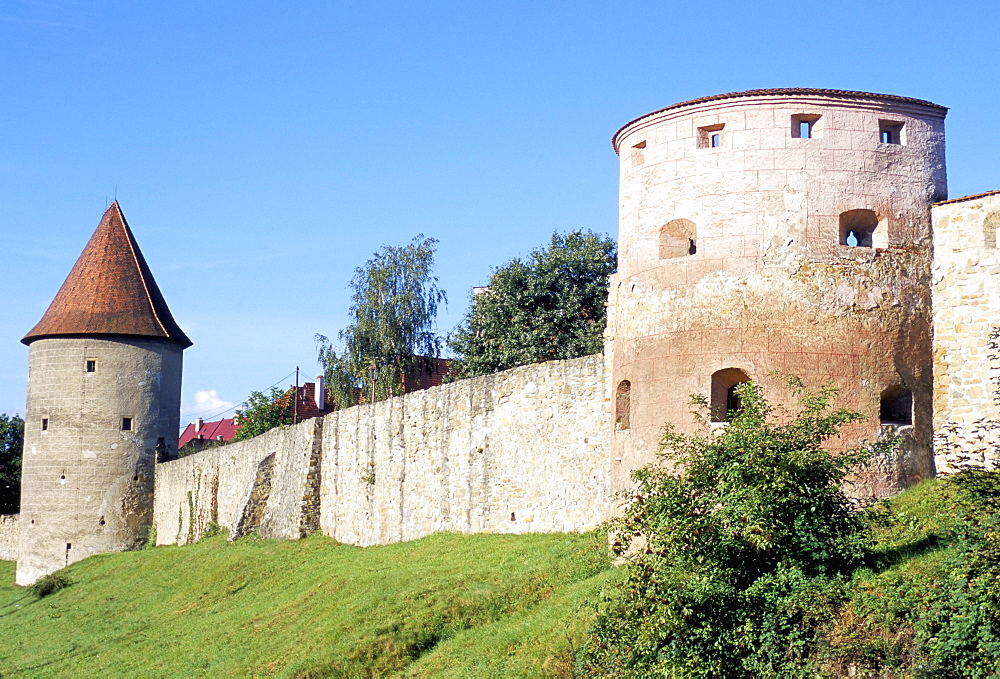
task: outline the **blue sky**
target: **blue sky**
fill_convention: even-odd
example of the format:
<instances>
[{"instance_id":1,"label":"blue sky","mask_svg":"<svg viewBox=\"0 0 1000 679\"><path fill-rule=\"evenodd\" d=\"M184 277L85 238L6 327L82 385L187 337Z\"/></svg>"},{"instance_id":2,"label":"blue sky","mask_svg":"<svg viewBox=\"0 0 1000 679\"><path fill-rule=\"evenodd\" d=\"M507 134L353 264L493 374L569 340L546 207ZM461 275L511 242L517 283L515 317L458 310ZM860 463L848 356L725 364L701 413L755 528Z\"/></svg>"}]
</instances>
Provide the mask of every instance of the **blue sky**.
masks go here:
<instances>
[{"instance_id":1,"label":"blue sky","mask_svg":"<svg viewBox=\"0 0 1000 679\"><path fill-rule=\"evenodd\" d=\"M1000 3L992 2L627 2L172 2L168 3L50 0L4 0L0 5L0 270L0 412L23 412L28 350L18 341L40 318L110 202L116 195L175 316L196 344L186 352L183 414L210 417L301 367L306 376L318 374L313 336L334 335L345 323L351 272L383 244L404 244L419 232L440 239L436 270L451 302L438 320L442 335L456 326L467 308L470 288L486 282L491 269L546 242L553 230L587 229L617 234L617 161L609 138L624 122L677 101L729 91L771 87L812 87L862 90L923 98L952 108L947 119L950 196L1000 189L1000 147L995 122L1000 96L997 36Z\"/></svg>"}]
</instances>

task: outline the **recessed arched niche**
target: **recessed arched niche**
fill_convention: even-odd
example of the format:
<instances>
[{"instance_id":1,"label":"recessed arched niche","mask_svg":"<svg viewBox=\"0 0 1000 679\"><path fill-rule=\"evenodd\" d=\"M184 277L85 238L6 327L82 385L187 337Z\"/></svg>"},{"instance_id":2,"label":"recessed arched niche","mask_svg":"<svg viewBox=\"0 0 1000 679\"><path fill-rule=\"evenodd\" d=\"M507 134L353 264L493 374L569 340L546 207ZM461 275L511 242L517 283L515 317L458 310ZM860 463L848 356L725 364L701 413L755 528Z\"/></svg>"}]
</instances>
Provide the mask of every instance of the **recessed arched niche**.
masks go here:
<instances>
[{"instance_id":1,"label":"recessed arched niche","mask_svg":"<svg viewBox=\"0 0 1000 679\"><path fill-rule=\"evenodd\" d=\"M1000 211L994 211L987 215L983 223L984 247L988 249L997 249L997 240L998 226L1000 226Z\"/></svg>"},{"instance_id":2,"label":"recessed arched niche","mask_svg":"<svg viewBox=\"0 0 1000 679\"><path fill-rule=\"evenodd\" d=\"M855 247L871 248L887 246L887 238L884 225L880 229L880 220L876 212L869 209L853 209L841 213L839 217L840 244Z\"/></svg>"},{"instance_id":3,"label":"recessed arched niche","mask_svg":"<svg viewBox=\"0 0 1000 679\"><path fill-rule=\"evenodd\" d=\"M740 398L736 391L739 385L750 381L749 376L742 370L735 368L728 368L715 372L712 376L710 405L712 422L728 422L731 418L741 407Z\"/></svg>"},{"instance_id":4,"label":"recessed arched niche","mask_svg":"<svg viewBox=\"0 0 1000 679\"><path fill-rule=\"evenodd\" d=\"M621 430L625 430L630 429L631 385L629 380L622 380L619 384L616 390L615 409L615 421L616 429Z\"/></svg>"},{"instance_id":5,"label":"recessed arched niche","mask_svg":"<svg viewBox=\"0 0 1000 679\"><path fill-rule=\"evenodd\" d=\"M661 227L659 237L659 259L666 259L682 257L695 254L697 250L697 226L693 221L682 218L669 221Z\"/></svg>"},{"instance_id":6,"label":"recessed arched niche","mask_svg":"<svg viewBox=\"0 0 1000 679\"><path fill-rule=\"evenodd\" d=\"M911 425L913 403L912 394L909 389L901 385L895 385L883 390L880 399L880 420L881 424L900 425Z\"/></svg>"}]
</instances>

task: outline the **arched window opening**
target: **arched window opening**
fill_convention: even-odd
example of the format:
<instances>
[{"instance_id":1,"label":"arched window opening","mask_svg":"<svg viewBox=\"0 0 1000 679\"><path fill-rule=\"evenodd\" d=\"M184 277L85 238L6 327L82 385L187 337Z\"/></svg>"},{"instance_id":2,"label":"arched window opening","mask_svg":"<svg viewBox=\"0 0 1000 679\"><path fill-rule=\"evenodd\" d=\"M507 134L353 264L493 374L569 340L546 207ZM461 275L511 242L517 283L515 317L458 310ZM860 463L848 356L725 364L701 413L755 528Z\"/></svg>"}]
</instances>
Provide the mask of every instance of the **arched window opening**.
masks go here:
<instances>
[{"instance_id":1,"label":"arched window opening","mask_svg":"<svg viewBox=\"0 0 1000 679\"><path fill-rule=\"evenodd\" d=\"M676 258L695 254L697 250L696 242L697 236L697 228L694 222L687 219L675 219L665 224L660 230L659 251L660 259Z\"/></svg>"},{"instance_id":2,"label":"arched window opening","mask_svg":"<svg viewBox=\"0 0 1000 679\"><path fill-rule=\"evenodd\" d=\"M841 213L839 218L840 228L840 243L844 245L872 248L875 232L879 225L879 219L874 211L866 209L856 209Z\"/></svg>"},{"instance_id":3,"label":"arched window opening","mask_svg":"<svg viewBox=\"0 0 1000 679\"><path fill-rule=\"evenodd\" d=\"M741 409L741 400L739 395L736 390L738 385L732 385L727 389L726 396L726 410L727 414L734 414Z\"/></svg>"},{"instance_id":4,"label":"arched window opening","mask_svg":"<svg viewBox=\"0 0 1000 679\"><path fill-rule=\"evenodd\" d=\"M880 420L882 424L903 425L912 425L912 393L906 388L900 385L895 385L884 390L881 395L880 404Z\"/></svg>"},{"instance_id":5,"label":"arched window opening","mask_svg":"<svg viewBox=\"0 0 1000 679\"><path fill-rule=\"evenodd\" d=\"M716 372L712 376L710 405L712 422L728 422L735 413L741 409L741 402L736 390L739 385L750 381L749 376L742 370L735 368L728 368Z\"/></svg>"},{"instance_id":6,"label":"arched window opening","mask_svg":"<svg viewBox=\"0 0 1000 679\"><path fill-rule=\"evenodd\" d=\"M619 383L616 393L616 408L615 419L616 429L621 430L626 430L630 428L630 392L631 386L629 380L624 380Z\"/></svg>"},{"instance_id":7,"label":"arched window opening","mask_svg":"<svg viewBox=\"0 0 1000 679\"><path fill-rule=\"evenodd\" d=\"M1000 211L994 211L985 218L983 225L984 247L988 249L997 249L997 240L998 226L1000 226Z\"/></svg>"}]
</instances>

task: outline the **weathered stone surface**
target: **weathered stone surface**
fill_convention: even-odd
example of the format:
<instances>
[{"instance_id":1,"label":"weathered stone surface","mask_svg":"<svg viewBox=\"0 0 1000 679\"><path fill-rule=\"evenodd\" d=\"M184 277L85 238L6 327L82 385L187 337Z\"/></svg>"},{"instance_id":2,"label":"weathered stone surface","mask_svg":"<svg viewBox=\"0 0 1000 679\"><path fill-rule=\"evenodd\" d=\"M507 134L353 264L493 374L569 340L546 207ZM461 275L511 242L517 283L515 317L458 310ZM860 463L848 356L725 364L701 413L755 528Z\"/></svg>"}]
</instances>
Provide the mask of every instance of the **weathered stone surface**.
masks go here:
<instances>
[{"instance_id":1,"label":"weathered stone surface","mask_svg":"<svg viewBox=\"0 0 1000 679\"><path fill-rule=\"evenodd\" d=\"M1000 194L994 193L936 204L932 210L935 239L932 288L935 335L933 352L934 388L935 463L939 473L950 473L969 466L996 469L1000 464L1000 406L996 392L1000 385L1000 361L995 350L987 346L990 335L1000 324L1000 252L997 248L997 224L1000 220Z\"/></svg>"},{"instance_id":2,"label":"weathered stone surface","mask_svg":"<svg viewBox=\"0 0 1000 679\"><path fill-rule=\"evenodd\" d=\"M4 560L13 561L17 559L18 549L19 517L16 515L0 515L0 560Z\"/></svg>"},{"instance_id":3,"label":"weathered stone surface","mask_svg":"<svg viewBox=\"0 0 1000 679\"><path fill-rule=\"evenodd\" d=\"M325 417L321 523L324 533L349 544L366 545L413 539L438 531L515 533L588 530L607 517L610 503L608 483L608 443L610 427L605 400L603 356L598 355L567 361L553 361L462 381L370 405L347 409Z\"/></svg>"},{"instance_id":4,"label":"weathered stone surface","mask_svg":"<svg viewBox=\"0 0 1000 679\"><path fill-rule=\"evenodd\" d=\"M880 436L880 395L898 385L912 392L912 448L892 461L883 461L857 476L856 495L888 495L933 473L931 457L930 203L946 196L943 117L941 107L874 95L787 91L693 102L647 116L624 127L614 138L620 162L619 272L611 282L606 353L613 361L609 399L628 383L629 427L618 426L613 436L613 489L626 488L631 470L650 462L664 423L691 434L698 426L688 401L692 394L711 397L715 373L735 368L763 386L779 409L793 407L795 400L778 373L802 377L809 386L837 385L842 405L865 413L867 420L845 429L835 446L851 446ZM868 210L877 222L868 248L842 244L842 223L853 224L846 212ZM679 219L694 224L688 252L664 246ZM882 143L879 130L886 120L904 125L903 143ZM802 115L814 121L809 139L797 136ZM706 144L715 133L720 135L718 148Z\"/></svg>"},{"instance_id":5,"label":"weathered stone surface","mask_svg":"<svg viewBox=\"0 0 1000 679\"><path fill-rule=\"evenodd\" d=\"M357 406L264 435L157 466L155 518L158 544L182 544L198 539L212 520L236 534L254 530L264 537L296 538L316 529L348 544L368 545L413 539L438 531L515 533L588 530L607 518L610 510L608 450L610 432L603 356L526 366L490 376L465 380L369 405Z\"/></svg>"},{"instance_id":6,"label":"weathered stone surface","mask_svg":"<svg viewBox=\"0 0 1000 679\"><path fill-rule=\"evenodd\" d=\"M29 378L25 427L17 584L26 585L51 572L92 554L133 549L142 545L152 524L153 467L157 452L173 452L178 429L182 356L182 346L167 340L140 338L57 337L32 341L29 352ZM127 431L122 427L125 417L130 420ZM87 371L88 361L94 361L93 371Z\"/></svg>"},{"instance_id":7,"label":"weathered stone surface","mask_svg":"<svg viewBox=\"0 0 1000 679\"><path fill-rule=\"evenodd\" d=\"M198 541L212 522L237 535L255 531L264 538L287 539L299 538L316 522L314 514L303 510L315 486L310 475L314 473L314 444L320 439L323 425L320 417L291 426L273 430L249 440L209 449L194 455L157 465L153 519L157 527L157 544L183 544Z\"/></svg>"}]
</instances>

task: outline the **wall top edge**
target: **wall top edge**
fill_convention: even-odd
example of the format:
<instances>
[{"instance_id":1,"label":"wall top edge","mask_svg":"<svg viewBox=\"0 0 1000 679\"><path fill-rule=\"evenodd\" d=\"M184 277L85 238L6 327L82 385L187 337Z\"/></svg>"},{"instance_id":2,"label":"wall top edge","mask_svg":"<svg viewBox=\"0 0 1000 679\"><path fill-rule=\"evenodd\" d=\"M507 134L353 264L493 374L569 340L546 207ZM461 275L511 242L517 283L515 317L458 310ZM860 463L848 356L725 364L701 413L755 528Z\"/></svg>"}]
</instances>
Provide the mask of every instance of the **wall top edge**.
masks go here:
<instances>
[{"instance_id":1,"label":"wall top edge","mask_svg":"<svg viewBox=\"0 0 1000 679\"><path fill-rule=\"evenodd\" d=\"M488 375L466 378L393 397L372 403L355 405L335 411L322 416L304 420L296 424L277 427L249 439L228 442L224 445L211 447L177 459L158 463L156 467L171 468L201 465L203 461L232 454L232 450L248 446L268 449L272 452L276 451L283 437L303 429L309 436L316 434L307 427L321 429L328 417L332 423L349 411L361 412L368 411L366 417L380 417L382 413L403 407L417 399L422 399L448 392L455 394L462 390L480 390L487 393L497 381L510 379L549 378L559 379L560 374L573 371L583 367L602 373L606 368L605 356L602 352L569 359L558 359L519 366Z\"/></svg>"},{"instance_id":2,"label":"wall top edge","mask_svg":"<svg viewBox=\"0 0 1000 679\"><path fill-rule=\"evenodd\" d=\"M839 105L847 107L868 107L873 106L886 107L903 112L908 108L913 110L914 115L932 116L943 119L949 109L929 101L895 95L862 92L858 91L810 88L779 88L775 89L760 89L714 95L680 102L638 117L630 121L617 130L612 137L612 143L617 154L619 143L625 132L637 124L648 119L669 117L669 114L686 115L702 110L762 103L774 104L787 103L811 103L815 105Z\"/></svg>"},{"instance_id":3,"label":"wall top edge","mask_svg":"<svg viewBox=\"0 0 1000 679\"><path fill-rule=\"evenodd\" d=\"M963 202L971 201L985 198L1000 195L1000 189L991 191L955 198L937 202L932 204L932 207L934 207Z\"/></svg>"}]
</instances>

